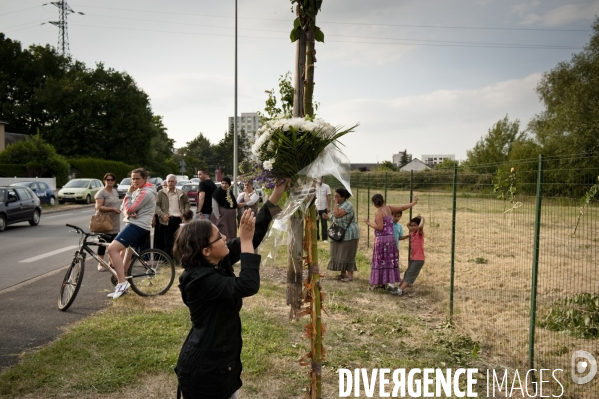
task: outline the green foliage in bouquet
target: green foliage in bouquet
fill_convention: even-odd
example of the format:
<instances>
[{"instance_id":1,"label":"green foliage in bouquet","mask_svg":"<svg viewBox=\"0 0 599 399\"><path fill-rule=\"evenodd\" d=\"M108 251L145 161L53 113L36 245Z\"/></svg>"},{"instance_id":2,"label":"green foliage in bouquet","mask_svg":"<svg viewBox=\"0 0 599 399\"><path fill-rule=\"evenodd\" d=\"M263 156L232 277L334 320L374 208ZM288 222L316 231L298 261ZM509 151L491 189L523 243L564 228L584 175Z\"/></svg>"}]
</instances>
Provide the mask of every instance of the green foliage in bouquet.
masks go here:
<instances>
[{"instance_id":1,"label":"green foliage in bouquet","mask_svg":"<svg viewBox=\"0 0 599 399\"><path fill-rule=\"evenodd\" d=\"M256 140L252 148L252 152L262 163L264 169L268 170L277 178L291 177L292 181L296 179L298 172L310 164L331 144L338 148L338 139L356 128L357 124L348 129L342 130L341 126L334 127L320 119L313 119L308 118L275 119L270 121L256 133Z\"/></svg>"}]
</instances>

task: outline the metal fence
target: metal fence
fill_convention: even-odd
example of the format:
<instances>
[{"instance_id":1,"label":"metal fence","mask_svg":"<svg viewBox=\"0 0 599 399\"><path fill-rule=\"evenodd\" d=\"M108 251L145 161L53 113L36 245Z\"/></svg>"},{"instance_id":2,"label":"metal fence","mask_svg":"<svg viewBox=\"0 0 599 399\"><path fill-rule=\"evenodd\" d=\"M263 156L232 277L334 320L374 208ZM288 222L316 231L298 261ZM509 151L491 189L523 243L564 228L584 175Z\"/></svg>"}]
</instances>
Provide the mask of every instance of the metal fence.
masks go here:
<instances>
[{"instance_id":1,"label":"metal fence","mask_svg":"<svg viewBox=\"0 0 599 399\"><path fill-rule=\"evenodd\" d=\"M491 367L525 370L532 369L563 369L560 380L567 380L572 397L599 397L599 375L587 385L574 385L570 375L573 352L583 349L599 359L599 264L598 260L599 236L599 210L596 198L585 206L581 200L599 180L599 157L572 156L523 160L506 164L483 165L475 168L416 172L351 172L352 201L358 212L358 220L374 217L375 209L370 200L374 193L384 194L387 204L407 204L415 194L419 197L418 205L404 215L401 221L404 226L416 213L425 216L425 242L426 264L416 284L418 290L431 297L454 325L480 343ZM402 275L408 265L408 240L400 243L400 268ZM373 233L361 236L369 247L373 242ZM329 178L324 181L334 189L339 182Z\"/></svg>"}]
</instances>

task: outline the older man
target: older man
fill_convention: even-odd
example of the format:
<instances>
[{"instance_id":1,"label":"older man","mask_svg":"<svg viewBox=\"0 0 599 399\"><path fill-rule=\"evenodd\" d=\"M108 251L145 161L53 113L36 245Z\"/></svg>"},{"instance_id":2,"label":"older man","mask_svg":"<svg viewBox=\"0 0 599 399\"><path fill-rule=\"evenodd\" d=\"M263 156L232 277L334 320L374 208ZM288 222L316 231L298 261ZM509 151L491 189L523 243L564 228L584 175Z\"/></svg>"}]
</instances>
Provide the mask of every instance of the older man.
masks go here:
<instances>
[{"instance_id":1,"label":"older man","mask_svg":"<svg viewBox=\"0 0 599 399\"><path fill-rule=\"evenodd\" d=\"M182 222L181 216L190 209L190 203L187 194L183 191L176 188L177 177L173 174L169 174L166 179L167 186L158 193L156 201L156 212L160 225L160 229L163 235L165 251L172 257L172 249L174 240L174 236Z\"/></svg>"}]
</instances>

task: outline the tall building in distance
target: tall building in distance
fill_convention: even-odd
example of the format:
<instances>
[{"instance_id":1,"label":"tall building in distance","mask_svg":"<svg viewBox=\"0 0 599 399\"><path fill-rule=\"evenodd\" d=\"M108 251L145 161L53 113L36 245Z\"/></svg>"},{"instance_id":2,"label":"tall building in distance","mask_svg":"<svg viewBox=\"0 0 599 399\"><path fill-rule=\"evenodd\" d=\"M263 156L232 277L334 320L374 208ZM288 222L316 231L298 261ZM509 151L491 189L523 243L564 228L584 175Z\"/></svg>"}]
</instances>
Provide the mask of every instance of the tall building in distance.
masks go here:
<instances>
[{"instance_id":1,"label":"tall building in distance","mask_svg":"<svg viewBox=\"0 0 599 399\"><path fill-rule=\"evenodd\" d=\"M243 128L245 133L252 133L258 130L262 125L259 117L255 111L250 113L241 113L241 116L237 116L237 124L238 132L241 132ZM229 117L228 121L227 132L230 127L234 122L234 117Z\"/></svg>"},{"instance_id":2,"label":"tall building in distance","mask_svg":"<svg viewBox=\"0 0 599 399\"><path fill-rule=\"evenodd\" d=\"M422 162L423 162L429 166L429 167L434 168L434 166L443 162L444 160L449 159L455 161L455 155L453 154L436 154L432 155L422 155Z\"/></svg>"}]
</instances>

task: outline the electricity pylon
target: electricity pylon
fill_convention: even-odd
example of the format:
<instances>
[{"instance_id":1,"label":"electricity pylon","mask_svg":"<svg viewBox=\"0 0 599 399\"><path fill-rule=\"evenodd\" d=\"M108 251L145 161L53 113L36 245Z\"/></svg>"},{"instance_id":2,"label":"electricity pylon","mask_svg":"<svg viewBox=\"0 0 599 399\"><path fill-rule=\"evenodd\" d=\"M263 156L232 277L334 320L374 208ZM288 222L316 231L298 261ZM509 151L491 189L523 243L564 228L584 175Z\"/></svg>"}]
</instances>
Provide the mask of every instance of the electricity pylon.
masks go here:
<instances>
[{"instance_id":1,"label":"electricity pylon","mask_svg":"<svg viewBox=\"0 0 599 399\"><path fill-rule=\"evenodd\" d=\"M58 44L58 48L64 57L68 57L70 54L68 34L67 17L70 13L71 14L76 12L69 6L65 0L58 1L49 3L56 6L59 10L59 21L50 21L49 23L54 25L59 28ZM78 12L78 14L85 15L81 12Z\"/></svg>"}]
</instances>

